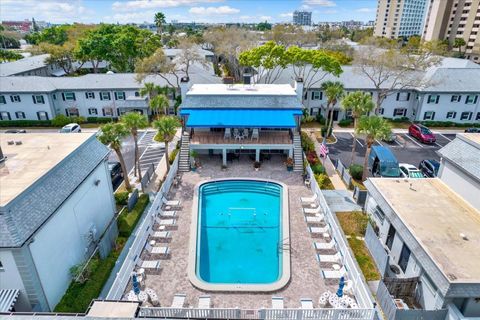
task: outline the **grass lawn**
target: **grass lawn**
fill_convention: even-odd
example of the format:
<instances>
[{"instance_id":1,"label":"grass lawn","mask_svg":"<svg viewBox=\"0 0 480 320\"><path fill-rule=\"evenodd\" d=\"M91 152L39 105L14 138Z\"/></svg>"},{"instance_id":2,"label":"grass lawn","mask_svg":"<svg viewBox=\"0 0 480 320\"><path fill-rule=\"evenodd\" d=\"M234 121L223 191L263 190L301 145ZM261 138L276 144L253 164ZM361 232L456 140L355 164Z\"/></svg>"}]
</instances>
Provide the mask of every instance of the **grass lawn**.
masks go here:
<instances>
[{"instance_id":1,"label":"grass lawn","mask_svg":"<svg viewBox=\"0 0 480 320\"><path fill-rule=\"evenodd\" d=\"M367 281L376 280L380 280L380 275L372 258L365 244L364 240L357 239L356 237L364 237L368 221L367 216L361 212L337 212L337 217L344 232L347 236L351 236L348 239L349 244L362 271Z\"/></svg>"}]
</instances>

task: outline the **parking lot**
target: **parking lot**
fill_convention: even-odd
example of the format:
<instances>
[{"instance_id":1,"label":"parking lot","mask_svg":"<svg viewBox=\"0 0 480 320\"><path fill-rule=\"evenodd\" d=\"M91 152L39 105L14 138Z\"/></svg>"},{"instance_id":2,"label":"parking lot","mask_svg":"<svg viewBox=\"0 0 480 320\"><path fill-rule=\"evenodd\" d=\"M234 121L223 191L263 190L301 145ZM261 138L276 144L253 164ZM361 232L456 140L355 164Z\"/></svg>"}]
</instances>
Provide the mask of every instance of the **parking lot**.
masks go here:
<instances>
[{"instance_id":1,"label":"parking lot","mask_svg":"<svg viewBox=\"0 0 480 320\"><path fill-rule=\"evenodd\" d=\"M428 145L422 143L405 133L396 133L396 141L389 143L382 141L376 141L374 145L382 145L390 148L400 163L408 163L418 167L419 163L425 159L432 159L439 160L439 157L436 152L438 150L455 138L455 134L445 134L435 133L437 140L435 144ZM350 164L352 144L354 138L353 133L334 133L338 141L334 144L329 145L329 150L331 159L339 159L346 165ZM361 137L356 139L356 149L354 163L363 164L364 157L366 149L365 139Z\"/></svg>"}]
</instances>

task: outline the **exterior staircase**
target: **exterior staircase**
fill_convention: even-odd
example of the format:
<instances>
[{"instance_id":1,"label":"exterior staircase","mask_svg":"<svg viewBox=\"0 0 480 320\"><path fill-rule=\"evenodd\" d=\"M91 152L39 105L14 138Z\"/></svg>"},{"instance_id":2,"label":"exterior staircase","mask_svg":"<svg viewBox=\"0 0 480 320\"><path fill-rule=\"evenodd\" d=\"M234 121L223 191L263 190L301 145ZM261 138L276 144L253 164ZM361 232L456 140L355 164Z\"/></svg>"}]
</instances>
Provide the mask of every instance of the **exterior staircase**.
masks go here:
<instances>
[{"instance_id":1,"label":"exterior staircase","mask_svg":"<svg viewBox=\"0 0 480 320\"><path fill-rule=\"evenodd\" d=\"M293 135L293 140L294 150L293 157L294 163L294 167L293 171L299 172L303 172L303 150L301 144L301 139L299 133L295 132Z\"/></svg>"},{"instance_id":2,"label":"exterior staircase","mask_svg":"<svg viewBox=\"0 0 480 320\"><path fill-rule=\"evenodd\" d=\"M180 151L179 160L179 164L178 171L181 172L186 172L190 171L190 147L189 149L190 141L189 132L184 132L182 135Z\"/></svg>"}]
</instances>

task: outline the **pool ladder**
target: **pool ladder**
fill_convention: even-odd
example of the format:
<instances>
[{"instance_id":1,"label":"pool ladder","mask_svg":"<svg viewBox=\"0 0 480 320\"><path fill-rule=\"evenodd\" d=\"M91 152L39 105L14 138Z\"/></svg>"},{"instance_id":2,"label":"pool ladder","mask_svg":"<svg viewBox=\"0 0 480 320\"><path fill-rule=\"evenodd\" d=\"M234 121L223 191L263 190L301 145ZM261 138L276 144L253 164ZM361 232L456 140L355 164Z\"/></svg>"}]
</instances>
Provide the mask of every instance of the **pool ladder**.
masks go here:
<instances>
[{"instance_id":1,"label":"pool ladder","mask_svg":"<svg viewBox=\"0 0 480 320\"><path fill-rule=\"evenodd\" d=\"M282 243L280 243L277 245L278 253L281 253L285 251L291 251L291 245L289 239L290 238L284 238L282 241Z\"/></svg>"}]
</instances>

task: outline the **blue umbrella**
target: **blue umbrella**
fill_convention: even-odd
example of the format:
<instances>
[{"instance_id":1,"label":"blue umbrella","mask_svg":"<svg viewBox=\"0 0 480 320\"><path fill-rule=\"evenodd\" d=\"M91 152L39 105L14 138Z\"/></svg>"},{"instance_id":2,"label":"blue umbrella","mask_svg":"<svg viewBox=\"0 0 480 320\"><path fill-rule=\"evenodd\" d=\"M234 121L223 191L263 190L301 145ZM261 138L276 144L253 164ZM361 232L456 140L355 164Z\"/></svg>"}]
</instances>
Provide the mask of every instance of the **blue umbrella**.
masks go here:
<instances>
[{"instance_id":1,"label":"blue umbrella","mask_svg":"<svg viewBox=\"0 0 480 320\"><path fill-rule=\"evenodd\" d=\"M140 292L140 285L137 279L137 275L134 273L132 277L133 289L134 292L137 296Z\"/></svg>"},{"instance_id":2,"label":"blue umbrella","mask_svg":"<svg viewBox=\"0 0 480 320\"><path fill-rule=\"evenodd\" d=\"M343 289L345 285L345 280L343 276L340 278L339 287L336 294L338 297L342 297L343 295Z\"/></svg>"}]
</instances>

